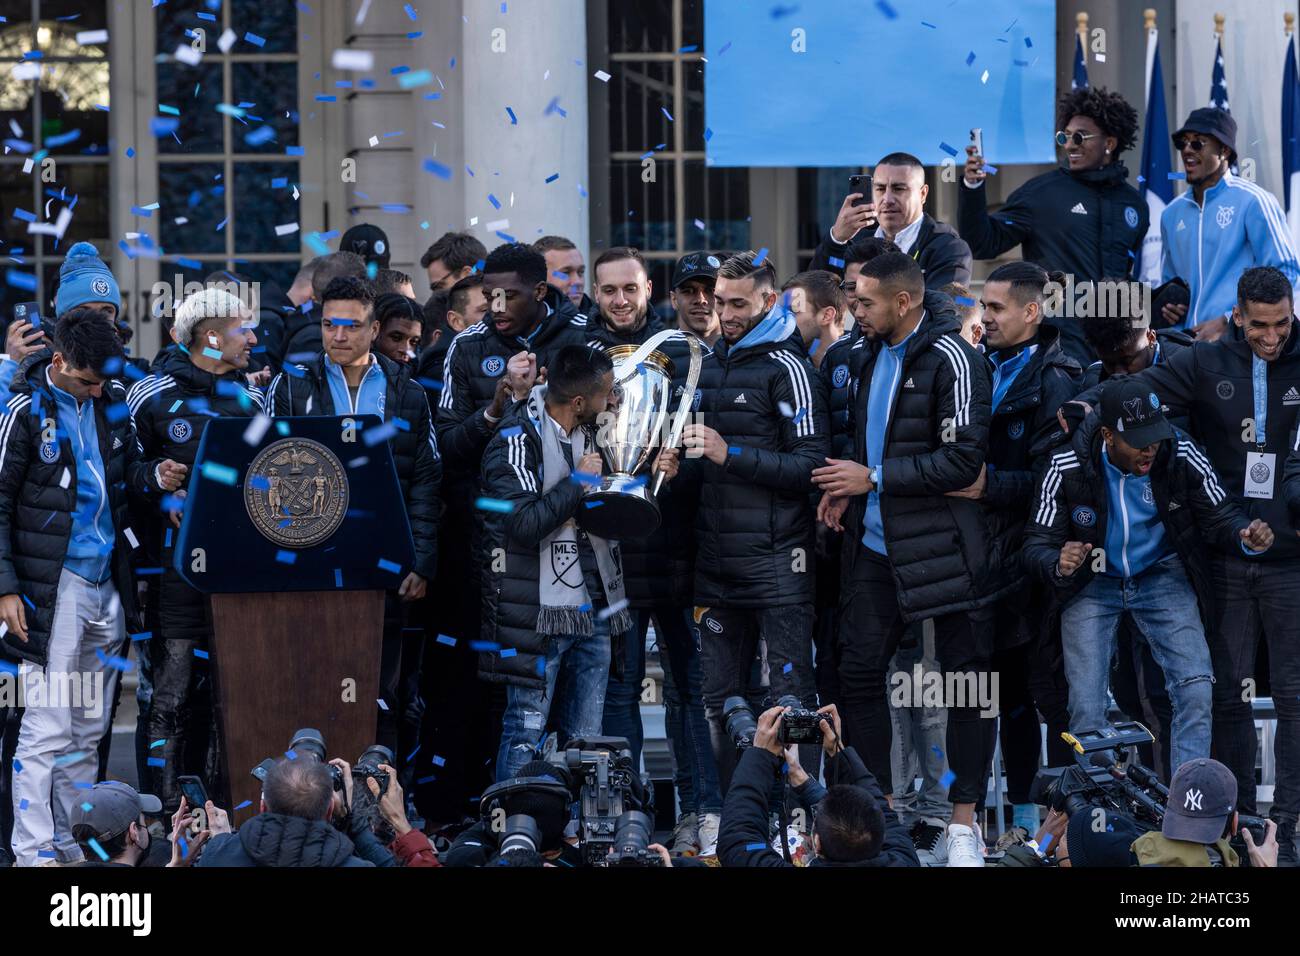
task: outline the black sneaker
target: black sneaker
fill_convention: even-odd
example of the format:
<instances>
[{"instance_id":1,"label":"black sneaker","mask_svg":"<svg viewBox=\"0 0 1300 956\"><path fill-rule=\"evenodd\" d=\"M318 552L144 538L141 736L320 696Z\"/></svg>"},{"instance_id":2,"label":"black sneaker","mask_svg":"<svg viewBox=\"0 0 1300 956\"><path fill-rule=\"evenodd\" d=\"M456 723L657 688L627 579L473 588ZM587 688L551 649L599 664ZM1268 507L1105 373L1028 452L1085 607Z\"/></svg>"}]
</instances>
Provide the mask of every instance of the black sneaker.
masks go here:
<instances>
[{"instance_id":1,"label":"black sneaker","mask_svg":"<svg viewBox=\"0 0 1300 956\"><path fill-rule=\"evenodd\" d=\"M1277 862L1279 867L1295 867L1299 865L1295 843L1296 820L1279 820L1276 836L1279 848Z\"/></svg>"},{"instance_id":2,"label":"black sneaker","mask_svg":"<svg viewBox=\"0 0 1300 956\"><path fill-rule=\"evenodd\" d=\"M909 831L918 855L924 853L929 855L929 860L923 859L922 862L933 862L941 865L947 863L947 830L943 822L933 818L920 818Z\"/></svg>"}]
</instances>

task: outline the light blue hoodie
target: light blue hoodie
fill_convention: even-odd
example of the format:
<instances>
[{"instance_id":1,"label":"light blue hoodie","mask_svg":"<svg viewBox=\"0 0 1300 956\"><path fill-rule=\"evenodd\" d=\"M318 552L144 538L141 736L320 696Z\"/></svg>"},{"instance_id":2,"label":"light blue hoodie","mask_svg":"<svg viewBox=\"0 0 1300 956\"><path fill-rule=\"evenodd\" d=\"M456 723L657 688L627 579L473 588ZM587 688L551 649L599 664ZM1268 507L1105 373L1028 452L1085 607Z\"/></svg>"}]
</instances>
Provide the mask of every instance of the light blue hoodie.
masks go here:
<instances>
[{"instance_id":1,"label":"light blue hoodie","mask_svg":"<svg viewBox=\"0 0 1300 956\"><path fill-rule=\"evenodd\" d=\"M1284 214L1273 194L1226 171L1221 181L1206 191L1203 208L1197 205L1191 188L1168 204L1161 217L1160 228L1163 252L1162 282L1178 276L1189 283L1190 303L1184 329L1230 314L1236 302L1237 283L1244 269L1257 266L1274 266L1280 269L1294 288L1300 287L1300 265Z\"/></svg>"},{"instance_id":2,"label":"light blue hoodie","mask_svg":"<svg viewBox=\"0 0 1300 956\"><path fill-rule=\"evenodd\" d=\"M93 401L88 399L80 403L71 395L54 385L46 369L46 378L56 402L59 437L66 437L71 445L76 464L76 509L72 516L72 526L64 566L71 572L92 583L98 584L109 578L111 553L114 545L115 535Z\"/></svg>"}]
</instances>

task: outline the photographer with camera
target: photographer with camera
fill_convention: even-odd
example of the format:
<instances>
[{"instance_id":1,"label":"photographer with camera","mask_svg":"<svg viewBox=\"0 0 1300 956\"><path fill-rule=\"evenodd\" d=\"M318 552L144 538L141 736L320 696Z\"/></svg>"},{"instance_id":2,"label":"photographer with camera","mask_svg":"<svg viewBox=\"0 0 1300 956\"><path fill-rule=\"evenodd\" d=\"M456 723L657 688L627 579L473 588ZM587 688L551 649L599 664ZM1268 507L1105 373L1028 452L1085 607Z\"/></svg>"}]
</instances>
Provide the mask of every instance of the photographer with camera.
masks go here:
<instances>
[{"instance_id":1,"label":"photographer with camera","mask_svg":"<svg viewBox=\"0 0 1300 956\"><path fill-rule=\"evenodd\" d=\"M532 786L518 786L496 806L491 805L488 792L484 794L483 812L480 821L463 831L443 855L442 864L448 867L478 867L493 865L518 853L540 856L541 862L537 862L531 855L502 865L553 865L569 867L581 867L583 860L579 848L565 841L565 829L571 818L572 797L569 792L570 778L564 768L546 760L536 759L522 766L510 784L526 780L534 782Z\"/></svg>"},{"instance_id":2,"label":"photographer with camera","mask_svg":"<svg viewBox=\"0 0 1300 956\"><path fill-rule=\"evenodd\" d=\"M853 748L842 746L839 713L833 704L819 709L826 778L830 786L816 807L812 827L812 845L815 856L809 865L832 866L920 866L909 832L888 809L882 791ZM782 722L790 707L779 704L760 715L752 745L740 756L725 799L719 838L719 858L724 866L779 867L791 865L772 847L769 832L771 783L781 771L785 746L782 740Z\"/></svg>"},{"instance_id":3,"label":"photographer with camera","mask_svg":"<svg viewBox=\"0 0 1300 956\"><path fill-rule=\"evenodd\" d=\"M234 832L216 835L205 845L198 867L340 867L397 866L397 861L386 851L368 827L352 826L350 835L343 834L333 823L346 811L335 798L335 774L331 774L330 766L309 756L277 761L266 771L259 814ZM350 771L342 776L345 796L352 783ZM390 788L395 787L395 774L390 774Z\"/></svg>"},{"instance_id":4,"label":"photographer with camera","mask_svg":"<svg viewBox=\"0 0 1300 956\"><path fill-rule=\"evenodd\" d=\"M1184 762L1175 773L1170 785L1168 801L1160 830L1153 830L1136 839L1131 848L1139 866L1175 867L1236 867L1241 865L1238 854L1228 843L1239 832L1247 849L1252 867L1275 868L1278 860L1277 824L1275 820L1258 821L1264 825L1263 841L1257 844L1251 830L1245 827L1237 811L1237 780L1230 769L1216 759L1203 758Z\"/></svg>"}]
</instances>

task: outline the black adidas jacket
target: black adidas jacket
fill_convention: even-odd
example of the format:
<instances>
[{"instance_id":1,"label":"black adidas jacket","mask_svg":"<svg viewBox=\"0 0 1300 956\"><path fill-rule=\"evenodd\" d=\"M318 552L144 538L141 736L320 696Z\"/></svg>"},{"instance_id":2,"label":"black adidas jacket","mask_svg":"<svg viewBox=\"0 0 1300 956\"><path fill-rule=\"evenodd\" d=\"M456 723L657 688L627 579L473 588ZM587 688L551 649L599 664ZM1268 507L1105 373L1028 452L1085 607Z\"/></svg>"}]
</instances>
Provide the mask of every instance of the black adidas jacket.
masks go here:
<instances>
[{"instance_id":1,"label":"black adidas jacket","mask_svg":"<svg viewBox=\"0 0 1300 956\"><path fill-rule=\"evenodd\" d=\"M994 259L1020 244L1022 258L1046 269L1073 275L1075 282L1127 278L1149 227L1149 208L1139 192L1127 182L1128 170L1118 161L1094 171L1071 172L1063 166L1033 178L1015 190L997 211L988 211L984 183L975 188L958 183L958 229L976 259ZM1048 320L1063 331L1062 349L1085 365L1094 358L1076 322L1068 318Z\"/></svg>"},{"instance_id":2,"label":"black adidas jacket","mask_svg":"<svg viewBox=\"0 0 1300 956\"><path fill-rule=\"evenodd\" d=\"M384 422L400 422L396 434L389 440L414 542L415 563L411 570L430 581L436 571L438 548L439 491L443 468L427 400L423 389L411 379L405 368L376 353L371 353L382 369L387 383L384 407ZM273 417L347 414L336 412L325 369L323 353L307 365L289 366L272 380L266 399L267 412Z\"/></svg>"},{"instance_id":3,"label":"black adidas jacket","mask_svg":"<svg viewBox=\"0 0 1300 956\"><path fill-rule=\"evenodd\" d=\"M991 381L987 362L960 335L961 325L951 298L933 291L924 297L925 316L905 350L898 391L885 438L880 501L885 542L904 620L913 621L983 606L997 597L997 578L989 558L991 544L985 506L978 501L945 495L972 485L985 462L990 414ZM870 377L882 343L869 340L855 355L852 374L855 390L850 423L855 461L866 464L866 428ZM850 581L854 563L862 557L866 496L854 496L842 522L845 528L842 581Z\"/></svg>"},{"instance_id":4,"label":"black adidas jacket","mask_svg":"<svg viewBox=\"0 0 1300 956\"><path fill-rule=\"evenodd\" d=\"M926 289L937 290L950 283L969 284L971 277L972 253L967 243L952 226L937 220L923 212L922 224L910 253L923 270ZM845 254L853 240L846 243L837 243L828 232L815 251L809 269L830 271L842 277L845 271L844 260ZM836 265L830 261L833 257L842 264ZM862 236L865 230L853 238Z\"/></svg>"},{"instance_id":5,"label":"black adidas jacket","mask_svg":"<svg viewBox=\"0 0 1300 956\"><path fill-rule=\"evenodd\" d=\"M514 404L507 412L483 455L482 486L484 495L513 505L508 514L493 510L482 511L477 554L481 584L481 637L493 647L479 652L479 675L483 680L544 689L544 658L551 636L537 633L541 575L552 571L540 565L539 551L542 540L579 513L584 486L573 480L561 481L543 494L542 441L528 414L526 400ZM611 554L621 562L619 542L610 542Z\"/></svg>"},{"instance_id":6,"label":"black adidas jacket","mask_svg":"<svg viewBox=\"0 0 1300 956\"><path fill-rule=\"evenodd\" d=\"M829 346L822 360L819 371L827 389L832 445L831 458L846 459L852 456L853 442L849 429L850 409L852 398L851 365L851 349L865 345L865 340L855 323L851 332L841 337Z\"/></svg>"},{"instance_id":7,"label":"black adidas jacket","mask_svg":"<svg viewBox=\"0 0 1300 956\"><path fill-rule=\"evenodd\" d=\"M213 417L250 417L262 411L263 396L260 390L247 385L241 370L218 377L197 367L184 353L169 352L154 373L134 384L127 394L127 402L145 457L151 460L170 459L193 467L205 425ZM135 508L134 519L144 549L163 570L159 585L160 637L168 639L204 640L208 632L207 601L204 595L188 585L173 568L173 528L158 508ZM182 487L186 489L193 476L192 469Z\"/></svg>"},{"instance_id":8,"label":"black adidas jacket","mask_svg":"<svg viewBox=\"0 0 1300 956\"><path fill-rule=\"evenodd\" d=\"M0 594L21 594L27 602L28 639L25 643L8 631L2 638L5 652L44 667L60 582L77 504L77 475L72 440L62 435L52 449L42 441L47 420L56 419L55 398L44 377L52 354L48 349L24 361L11 385L12 396L0 407ZM126 403L126 389L114 379L106 384L100 398L93 400L99 443L116 537L111 559L111 575L124 611L128 633L141 631L129 558L140 540L131 528L128 513L128 493L155 503L161 499L153 462L145 461Z\"/></svg>"},{"instance_id":9,"label":"black adidas jacket","mask_svg":"<svg viewBox=\"0 0 1300 956\"><path fill-rule=\"evenodd\" d=\"M788 336L742 348L730 348L724 338L718 338L701 379L703 395L696 421L720 432L730 451L722 466L701 457L685 460L700 475L701 486L696 524L695 605L705 607L770 607L814 602L814 515L808 503L812 492L811 470L822 465L831 448L825 386L808 360L791 315Z\"/></svg>"},{"instance_id":10,"label":"black adidas jacket","mask_svg":"<svg viewBox=\"0 0 1300 956\"><path fill-rule=\"evenodd\" d=\"M1053 588L1058 602L1064 605L1094 577L1094 557L1090 557L1068 578L1057 574L1060 548L1069 540L1085 542L1104 550L1109 518L1107 484L1103 471L1100 415L1094 412L1074 434L1072 444L1052 454L1033 500L1033 515L1025 528L1024 561L1028 572ZM1237 532L1251 522L1238 502L1226 493L1205 454L1186 434L1175 429L1175 439L1163 442L1150 472L1150 486L1170 543L1181 560L1199 600L1204 620L1212 620L1213 592L1204 554L1204 543L1241 552L1241 543Z\"/></svg>"},{"instance_id":11,"label":"black adidas jacket","mask_svg":"<svg viewBox=\"0 0 1300 956\"><path fill-rule=\"evenodd\" d=\"M297 309L288 310L282 318L282 329L274 345L268 345L267 356L270 366L278 373L288 364L304 364L323 352L323 342L320 329L321 321L318 307L314 306L311 310L305 313Z\"/></svg>"},{"instance_id":12,"label":"black adidas jacket","mask_svg":"<svg viewBox=\"0 0 1300 956\"><path fill-rule=\"evenodd\" d=\"M1282 474L1300 409L1300 322L1294 321L1281 355L1267 365L1266 445L1261 450L1255 442L1248 442L1248 421L1255 419L1251 350L1235 325L1217 342L1198 342L1172 355L1166 360L1137 374L1159 398L1170 421L1186 420L1192 440L1204 448L1225 492L1239 500L1249 517L1265 520L1276 534L1276 542L1266 553L1250 560L1278 561L1300 558L1300 525L1293 522L1286 506ZM1276 455L1272 499L1244 498L1246 455L1259 450ZM1099 385L1076 397L1096 408L1102 391Z\"/></svg>"}]
</instances>

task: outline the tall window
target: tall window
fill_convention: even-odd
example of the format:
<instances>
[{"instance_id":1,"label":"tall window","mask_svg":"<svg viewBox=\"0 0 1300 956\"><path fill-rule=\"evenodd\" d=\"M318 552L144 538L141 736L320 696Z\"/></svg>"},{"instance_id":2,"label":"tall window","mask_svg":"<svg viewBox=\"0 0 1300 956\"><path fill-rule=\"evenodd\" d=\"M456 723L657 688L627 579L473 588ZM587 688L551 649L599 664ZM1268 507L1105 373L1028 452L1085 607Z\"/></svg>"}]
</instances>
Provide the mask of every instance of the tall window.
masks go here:
<instances>
[{"instance_id":1,"label":"tall window","mask_svg":"<svg viewBox=\"0 0 1300 956\"><path fill-rule=\"evenodd\" d=\"M4 280L0 285L0 316L7 321L15 302L38 301L47 315L65 250L78 240L92 241L103 254L110 246L108 161L109 117L109 60L102 32L107 28L105 0L0 0L0 134L7 148L0 158L0 202L3 206ZM65 209L72 213L62 237L28 230L56 223Z\"/></svg>"},{"instance_id":2,"label":"tall window","mask_svg":"<svg viewBox=\"0 0 1300 956\"><path fill-rule=\"evenodd\" d=\"M594 236L608 235L608 245L633 245L642 250L650 264L656 303L662 306L667 297L673 264L678 257L691 250L733 251L750 247L748 170L742 169L709 169L705 164L703 0L610 0L606 14L609 69L608 98L608 170L593 161L592 180L607 175L609 184L607 229L593 222ZM593 125L605 118L593 114Z\"/></svg>"},{"instance_id":3,"label":"tall window","mask_svg":"<svg viewBox=\"0 0 1300 956\"><path fill-rule=\"evenodd\" d=\"M154 126L158 150L158 213L136 220L136 229L150 233L163 248L164 282L181 273L184 282L197 281L218 268L244 272L257 281L273 280L285 291L300 263L302 235L290 228L299 221L299 161L298 6L286 0L225 0L217 5L206 0L170 0L156 9L158 114ZM200 63L192 65L175 56L179 46L193 47L199 39L206 48Z\"/></svg>"}]
</instances>

